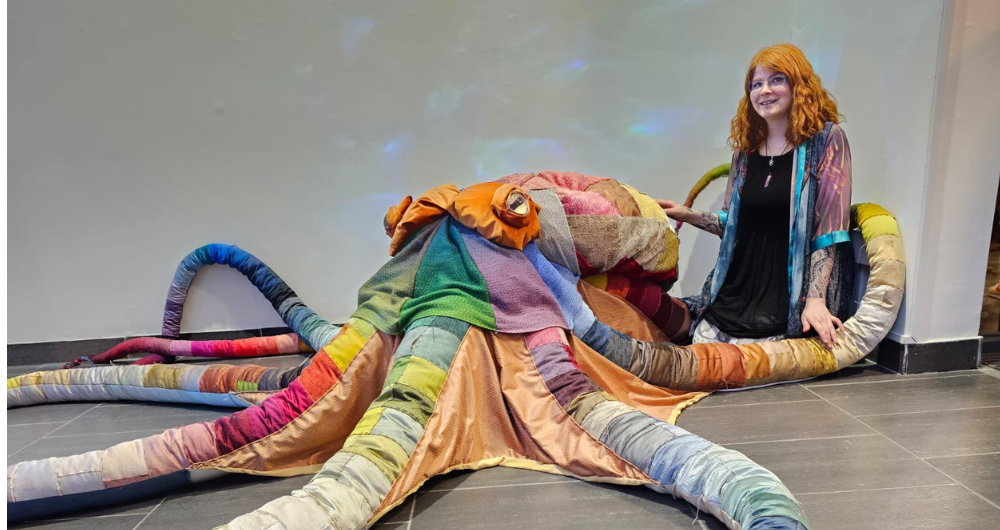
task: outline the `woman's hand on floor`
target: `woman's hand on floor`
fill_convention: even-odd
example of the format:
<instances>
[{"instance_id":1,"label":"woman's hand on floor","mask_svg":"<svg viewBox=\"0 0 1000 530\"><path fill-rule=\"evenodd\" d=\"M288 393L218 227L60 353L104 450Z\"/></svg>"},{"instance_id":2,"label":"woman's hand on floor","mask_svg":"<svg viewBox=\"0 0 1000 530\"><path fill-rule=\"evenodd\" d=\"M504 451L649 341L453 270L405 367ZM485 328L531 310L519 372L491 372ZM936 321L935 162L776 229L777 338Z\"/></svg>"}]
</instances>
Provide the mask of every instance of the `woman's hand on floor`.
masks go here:
<instances>
[{"instance_id":1,"label":"woman's hand on floor","mask_svg":"<svg viewBox=\"0 0 1000 530\"><path fill-rule=\"evenodd\" d=\"M824 345L831 347L837 343L836 331L843 326L842 322L830 313L823 298L807 298L805 306L802 313L801 319L804 333L809 332L812 328L816 331Z\"/></svg>"}]
</instances>

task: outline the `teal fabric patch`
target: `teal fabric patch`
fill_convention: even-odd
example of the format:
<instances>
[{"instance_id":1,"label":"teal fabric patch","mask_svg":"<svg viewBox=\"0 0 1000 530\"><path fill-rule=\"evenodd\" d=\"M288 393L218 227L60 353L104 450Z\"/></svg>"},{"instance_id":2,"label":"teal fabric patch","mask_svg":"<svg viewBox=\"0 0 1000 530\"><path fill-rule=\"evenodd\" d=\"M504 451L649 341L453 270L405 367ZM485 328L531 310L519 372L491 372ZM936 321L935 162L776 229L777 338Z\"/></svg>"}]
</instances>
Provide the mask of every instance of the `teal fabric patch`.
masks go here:
<instances>
[{"instance_id":1,"label":"teal fabric patch","mask_svg":"<svg viewBox=\"0 0 1000 530\"><path fill-rule=\"evenodd\" d=\"M448 217L444 220L428 246L416 274L413 290L413 298L403 303L399 318L399 326L405 329L410 327L410 323L421 318L431 316L444 316L454 318L482 328L496 331L496 322L485 280L467 251L460 232L452 218Z\"/></svg>"},{"instance_id":2,"label":"teal fabric patch","mask_svg":"<svg viewBox=\"0 0 1000 530\"><path fill-rule=\"evenodd\" d=\"M836 244L851 241L847 231L835 231L819 236L812 241L811 246L811 252Z\"/></svg>"},{"instance_id":3,"label":"teal fabric patch","mask_svg":"<svg viewBox=\"0 0 1000 530\"><path fill-rule=\"evenodd\" d=\"M450 331L434 326L419 326L408 329L402 341L395 354L395 360L412 355L425 359L445 372L449 370L450 365L456 354L462 339ZM467 331L469 324L463 323ZM420 322L427 322L424 318Z\"/></svg>"},{"instance_id":4,"label":"teal fabric patch","mask_svg":"<svg viewBox=\"0 0 1000 530\"><path fill-rule=\"evenodd\" d=\"M766 517L784 517L798 521L806 528L809 528L805 514L791 495L785 488L776 488L780 483L775 476L758 476L746 476L738 479L725 488L722 497L722 509L737 521L744 524L755 519Z\"/></svg>"}]
</instances>

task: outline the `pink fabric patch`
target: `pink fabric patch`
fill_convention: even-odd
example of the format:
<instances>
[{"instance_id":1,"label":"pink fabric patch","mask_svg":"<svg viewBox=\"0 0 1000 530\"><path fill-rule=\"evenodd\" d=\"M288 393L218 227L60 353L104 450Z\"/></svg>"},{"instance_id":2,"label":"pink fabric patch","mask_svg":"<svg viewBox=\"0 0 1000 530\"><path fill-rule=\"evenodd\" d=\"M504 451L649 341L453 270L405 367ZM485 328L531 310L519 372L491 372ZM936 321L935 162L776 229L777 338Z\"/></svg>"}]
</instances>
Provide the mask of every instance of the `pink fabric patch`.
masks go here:
<instances>
[{"instance_id":1,"label":"pink fabric patch","mask_svg":"<svg viewBox=\"0 0 1000 530\"><path fill-rule=\"evenodd\" d=\"M300 414L312 405L314 401L298 380L294 380L280 395L287 399L291 408L296 414Z\"/></svg>"},{"instance_id":2,"label":"pink fabric patch","mask_svg":"<svg viewBox=\"0 0 1000 530\"><path fill-rule=\"evenodd\" d=\"M228 417L218 419L213 423L217 449L220 454L225 454L263 438L276 431L297 417L313 403L305 389L296 379L287 389L264 400L262 404L235 413Z\"/></svg>"},{"instance_id":3,"label":"pink fabric patch","mask_svg":"<svg viewBox=\"0 0 1000 530\"><path fill-rule=\"evenodd\" d=\"M622 215L619 209L610 201L601 195L593 192L571 190L565 189L555 189L556 193L559 197L567 215L586 215L612 217L621 217Z\"/></svg>"},{"instance_id":4,"label":"pink fabric patch","mask_svg":"<svg viewBox=\"0 0 1000 530\"><path fill-rule=\"evenodd\" d=\"M191 351L192 355L197 356L212 356L213 351L212 342L214 341L191 341Z\"/></svg>"},{"instance_id":5,"label":"pink fabric patch","mask_svg":"<svg viewBox=\"0 0 1000 530\"><path fill-rule=\"evenodd\" d=\"M525 340L529 349L533 350L541 345L554 342L566 344L565 336L562 329L557 327L550 327L536 332L525 335Z\"/></svg>"},{"instance_id":6,"label":"pink fabric patch","mask_svg":"<svg viewBox=\"0 0 1000 530\"><path fill-rule=\"evenodd\" d=\"M169 353L176 356L179 355L188 355L191 350L192 346L192 342L185 340L175 340L170 343L169 349Z\"/></svg>"},{"instance_id":7,"label":"pink fabric patch","mask_svg":"<svg viewBox=\"0 0 1000 530\"><path fill-rule=\"evenodd\" d=\"M184 451L184 439L181 428L173 428L166 431L159 435L152 436L142 440L144 455L150 477L162 476L185 469L191 464Z\"/></svg>"},{"instance_id":8,"label":"pink fabric patch","mask_svg":"<svg viewBox=\"0 0 1000 530\"><path fill-rule=\"evenodd\" d=\"M597 177L568 172L545 171L538 173L526 173L514 174L500 178L498 182L520 186L526 190L557 188L561 188L581 191L600 181L609 180L605 177Z\"/></svg>"},{"instance_id":9,"label":"pink fabric patch","mask_svg":"<svg viewBox=\"0 0 1000 530\"><path fill-rule=\"evenodd\" d=\"M279 353L294 353L298 352L298 337L293 333L291 334L279 335L275 337L276 348Z\"/></svg>"},{"instance_id":10,"label":"pink fabric patch","mask_svg":"<svg viewBox=\"0 0 1000 530\"><path fill-rule=\"evenodd\" d=\"M216 449L214 432L212 423L206 422L200 422L180 427L181 445L188 461L191 462L204 462L215 458L220 455Z\"/></svg>"},{"instance_id":11,"label":"pink fabric patch","mask_svg":"<svg viewBox=\"0 0 1000 530\"><path fill-rule=\"evenodd\" d=\"M283 391L268 397L260 405L265 415L264 419L269 433L273 433L297 417L310 406L313 402L304 388L295 381L290 387Z\"/></svg>"}]
</instances>

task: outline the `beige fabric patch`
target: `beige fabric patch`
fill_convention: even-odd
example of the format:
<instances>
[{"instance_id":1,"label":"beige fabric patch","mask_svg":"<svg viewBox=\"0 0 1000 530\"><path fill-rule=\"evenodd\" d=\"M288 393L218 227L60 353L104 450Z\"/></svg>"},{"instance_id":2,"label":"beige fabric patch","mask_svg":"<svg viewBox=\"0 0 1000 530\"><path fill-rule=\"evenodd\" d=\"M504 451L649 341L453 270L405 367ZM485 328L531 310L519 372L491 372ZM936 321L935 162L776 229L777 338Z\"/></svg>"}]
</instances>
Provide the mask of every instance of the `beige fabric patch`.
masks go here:
<instances>
[{"instance_id":1,"label":"beige fabric patch","mask_svg":"<svg viewBox=\"0 0 1000 530\"><path fill-rule=\"evenodd\" d=\"M901 238L899 236L891 234L878 235L866 244L869 262L873 263L877 261L890 260L905 262L905 256Z\"/></svg>"},{"instance_id":2,"label":"beige fabric patch","mask_svg":"<svg viewBox=\"0 0 1000 530\"><path fill-rule=\"evenodd\" d=\"M142 439L118 444L102 452L101 459L102 478L105 484L125 480L129 480L149 475L145 460Z\"/></svg>"}]
</instances>

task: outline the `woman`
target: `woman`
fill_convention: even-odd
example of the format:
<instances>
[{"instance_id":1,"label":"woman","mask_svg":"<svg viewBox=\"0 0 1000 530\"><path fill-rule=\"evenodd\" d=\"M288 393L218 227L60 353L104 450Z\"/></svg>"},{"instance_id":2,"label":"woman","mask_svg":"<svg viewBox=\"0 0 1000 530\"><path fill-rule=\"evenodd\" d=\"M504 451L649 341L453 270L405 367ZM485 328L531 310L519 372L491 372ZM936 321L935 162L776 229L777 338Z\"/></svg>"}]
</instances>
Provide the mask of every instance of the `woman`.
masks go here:
<instances>
[{"instance_id":1,"label":"woman","mask_svg":"<svg viewBox=\"0 0 1000 530\"><path fill-rule=\"evenodd\" d=\"M732 123L729 145L735 149L723 208L719 213L694 210L673 201L658 201L668 216L722 237L718 261L699 295L683 299L691 311L693 342L755 342L800 337L814 330L828 347L836 341L836 330L846 318L854 271L853 254L848 234L851 198L851 156L846 136L840 126L836 102L823 86L802 51L790 44L780 44L760 50L751 60L746 76L745 92Z\"/></svg>"}]
</instances>

